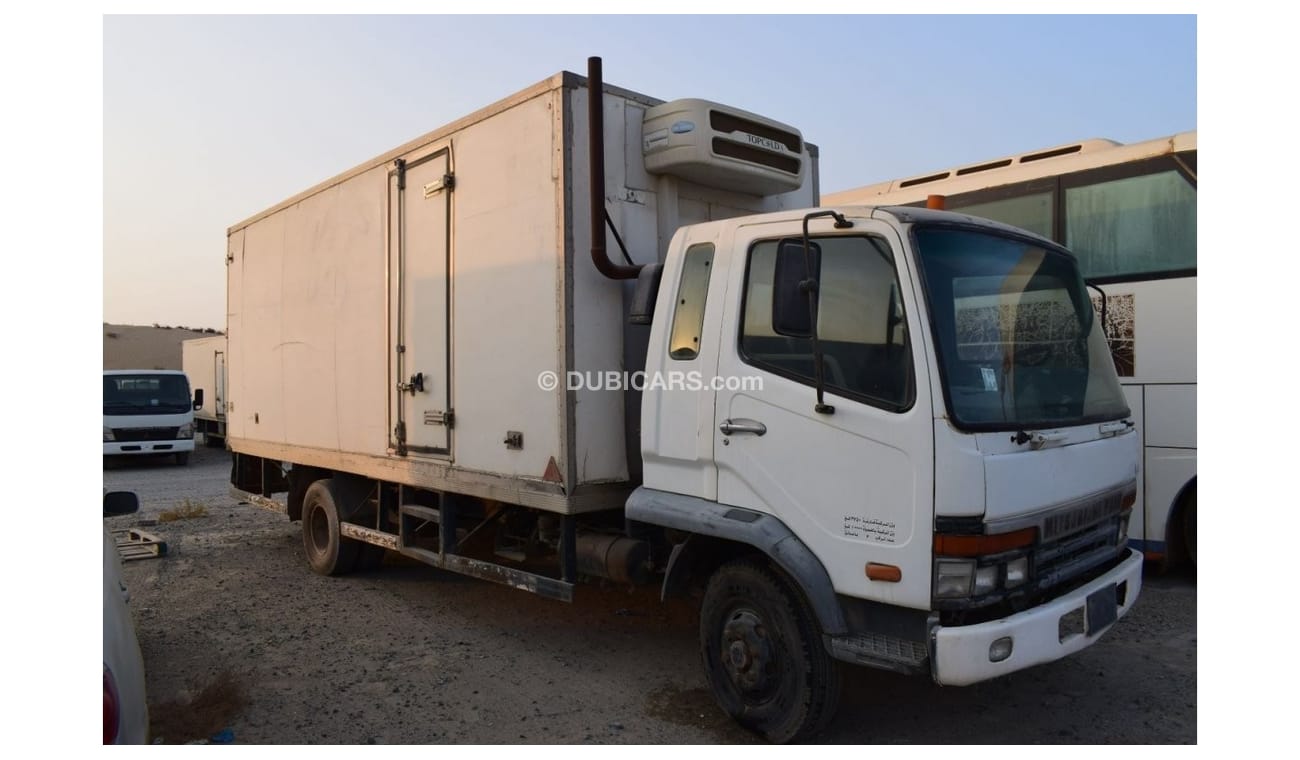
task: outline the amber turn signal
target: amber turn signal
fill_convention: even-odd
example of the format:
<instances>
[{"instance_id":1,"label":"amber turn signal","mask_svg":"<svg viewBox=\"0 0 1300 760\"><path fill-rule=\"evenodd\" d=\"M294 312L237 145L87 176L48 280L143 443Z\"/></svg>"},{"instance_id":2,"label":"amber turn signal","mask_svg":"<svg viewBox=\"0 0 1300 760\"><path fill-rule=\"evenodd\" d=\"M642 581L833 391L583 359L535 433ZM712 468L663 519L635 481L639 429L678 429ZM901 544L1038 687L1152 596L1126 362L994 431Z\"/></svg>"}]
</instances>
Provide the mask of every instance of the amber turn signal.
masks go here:
<instances>
[{"instance_id":1,"label":"amber turn signal","mask_svg":"<svg viewBox=\"0 0 1300 760\"><path fill-rule=\"evenodd\" d=\"M901 569L897 566L879 563L869 562L866 566L866 574L869 579L874 581L895 582L901 581Z\"/></svg>"},{"instance_id":2,"label":"amber turn signal","mask_svg":"<svg viewBox=\"0 0 1300 760\"><path fill-rule=\"evenodd\" d=\"M975 557L995 554L1032 545L1036 537L1037 528L1032 527L1006 533L987 535L957 535L935 534L934 539L934 551L937 556L956 557Z\"/></svg>"}]
</instances>

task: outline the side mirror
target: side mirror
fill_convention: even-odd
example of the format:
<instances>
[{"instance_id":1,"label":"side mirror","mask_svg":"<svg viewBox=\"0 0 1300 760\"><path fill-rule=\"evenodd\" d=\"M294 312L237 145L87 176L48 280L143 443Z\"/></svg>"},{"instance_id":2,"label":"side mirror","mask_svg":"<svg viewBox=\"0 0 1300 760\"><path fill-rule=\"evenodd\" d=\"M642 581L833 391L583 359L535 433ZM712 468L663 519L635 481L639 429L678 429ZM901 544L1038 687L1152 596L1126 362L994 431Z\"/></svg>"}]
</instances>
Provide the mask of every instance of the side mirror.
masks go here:
<instances>
[{"instance_id":1,"label":"side mirror","mask_svg":"<svg viewBox=\"0 0 1300 760\"><path fill-rule=\"evenodd\" d=\"M103 498L103 516L106 517L133 514L139 510L139 501L137 495L133 492L127 491L107 492Z\"/></svg>"},{"instance_id":2,"label":"side mirror","mask_svg":"<svg viewBox=\"0 0 1300 760\"><path fill-rule=\"evenodd\" d=\"M661 281L663 265L659 263L651 263L643 266L638 274L628 318L629 324L640 325L651 325Z\"/></svg>"},{"instance_id":3,"label":"side mirror","mask_svg":"<svg viewBox=\"0 0 1300 760\"><path fill-rule=\"evenodd\" d=\"M193 409L197 411L203 407L204 399L204 390L200 388L195 390L194 393Z\"/></svg>"},{"instance_id":4,"label":"side mirror","mask_svg":"<svg viewBox=\"0 0 1300 760\"><path fill-rule=\"evenodd\" d=\"M820 275L821 248L816 242L809 242L807 258L802 240L786 239L778 243L773 280L772 326L776 333L787 337L812 338L817 302L816 285ZM810 297L814 300L811 309L809 303Z\"/></svg>"}]
</instances>

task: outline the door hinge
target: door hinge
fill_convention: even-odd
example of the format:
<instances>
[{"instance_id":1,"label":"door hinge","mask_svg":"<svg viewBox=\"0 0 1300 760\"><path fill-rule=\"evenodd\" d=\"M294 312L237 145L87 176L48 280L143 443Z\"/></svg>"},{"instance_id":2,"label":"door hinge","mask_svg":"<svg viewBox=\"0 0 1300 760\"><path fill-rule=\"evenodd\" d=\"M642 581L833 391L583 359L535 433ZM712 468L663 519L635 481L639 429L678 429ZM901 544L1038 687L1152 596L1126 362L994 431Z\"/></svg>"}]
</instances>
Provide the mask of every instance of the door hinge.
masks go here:
<instances>
[{"instance_id":1,"label":"door hinge","mask_svg":"<svg viewBox=\"0 0 1300 760\"><path fill-rule=\"evenodd\" d=\"M438 192L444 190L449 192L455 189L455 176L449 173L443 175L441 179L424 185L423 190L425 198L430 198Z\"/></svg>"},{"instance_id":2,"label":"door hinge","mask_svg":"<svg viewBox=\"0 0 1300 760\"><path fill-rule=\"evenodd\" d=\"M406 161L403 159L395 159L394 164L397 181L397 188L399 191L405 189L406 166Z\"/></svg>"},{"instance_id":3,"label":"door hinge","mask_svg":"<svg viewBox=\"0 0 1300 760\"><path fill-rule=\"evenodd\" d=\"M450 429L454 427L454 413L451 409L445 412L430 410L426 410L423 414L423 420L425 425L441 425Z\"/></svg>"},{"instance_id":4,"label":"door hinge","mask_svg":"<svg viewBox=\"0 0 1300 760\"><path fill-rule=\"evenodd\" d=\"M394 428L395 446L397 455L402 456L407 456L406 437L406 428L404 422L398 422Z\"/></svg>"}]
</instances>

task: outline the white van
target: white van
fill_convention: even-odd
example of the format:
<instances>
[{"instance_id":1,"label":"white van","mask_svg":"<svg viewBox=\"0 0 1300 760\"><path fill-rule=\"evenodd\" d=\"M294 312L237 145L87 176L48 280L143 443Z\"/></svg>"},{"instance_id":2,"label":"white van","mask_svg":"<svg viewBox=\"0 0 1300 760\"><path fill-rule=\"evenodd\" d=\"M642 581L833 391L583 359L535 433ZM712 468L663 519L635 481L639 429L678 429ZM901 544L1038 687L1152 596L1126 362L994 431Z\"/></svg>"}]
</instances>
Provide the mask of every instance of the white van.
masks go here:
<instances>
[{"instance_id":1,"label":"white van","mask_svg":"<svg viewBox=\"0 0 1300 760\"><path fill-rule=\"evenodd\" d=\"M196 391L192 399L188 380L183 372L174 370L104 370L103 375L103 455L174 454L178 465L186 465L194 446L194 409L202 406L202 390Z\"/></svg>"}]
</instances>

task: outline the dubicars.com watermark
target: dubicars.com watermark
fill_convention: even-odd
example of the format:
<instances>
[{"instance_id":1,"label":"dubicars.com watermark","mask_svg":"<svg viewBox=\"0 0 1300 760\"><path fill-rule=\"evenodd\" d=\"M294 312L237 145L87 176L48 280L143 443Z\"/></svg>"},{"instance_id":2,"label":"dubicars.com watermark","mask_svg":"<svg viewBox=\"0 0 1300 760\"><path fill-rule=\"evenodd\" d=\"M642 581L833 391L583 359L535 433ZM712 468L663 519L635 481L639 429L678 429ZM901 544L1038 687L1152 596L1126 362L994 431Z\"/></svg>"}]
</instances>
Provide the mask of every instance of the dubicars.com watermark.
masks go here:
<instances>
[{"instance_id":1,"label":"dubicars.com watermark","mask_svg":"<svg viewBox=\"0 0 1300 760\"><path fill-rule=\"evenodd\" d=\"M630 372L616 370L598 371L568 371L563 376L553 371L547 370L538 374L537 383L539 389L548 392L559 388L562 382L566 390L617 391L632 390L637 391L654 390L697 392L702 391L763 391L762 376L707 376L700 371Z\"/></svg>"}]
</instances>

